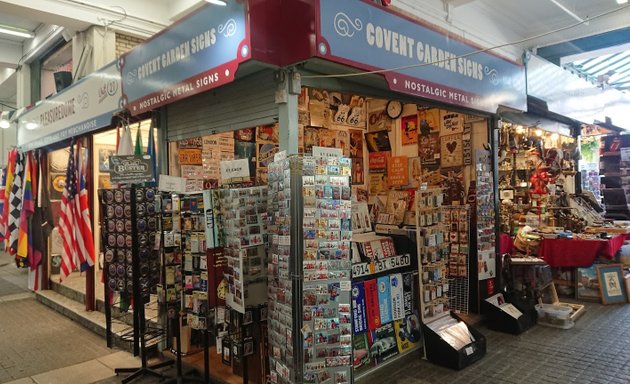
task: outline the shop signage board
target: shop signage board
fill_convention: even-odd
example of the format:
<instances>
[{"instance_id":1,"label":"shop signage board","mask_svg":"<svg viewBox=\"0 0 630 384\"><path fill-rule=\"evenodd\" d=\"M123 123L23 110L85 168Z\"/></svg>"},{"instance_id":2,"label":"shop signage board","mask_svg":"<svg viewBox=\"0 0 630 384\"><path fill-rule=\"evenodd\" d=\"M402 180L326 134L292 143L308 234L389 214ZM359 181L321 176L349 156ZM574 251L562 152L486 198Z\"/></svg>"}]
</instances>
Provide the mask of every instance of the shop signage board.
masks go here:
<instances>
[{"instance_id":1,"label":"shop signage board","mask_svg":"<svg viewBox=\"0 0 630 384\"><path fill-rule=\"evenodd\" d=\"M112 183L122 183L126 184L137 183L141 183L154 181L153 170L153 163L150 155L118 155L116 156L110 156L110 178Z\"/></svg>"},{"instance_id":2,"label":"shop signage board","mask_svg":"<svg viewBox=\"0 0 630 384\"><path fill-rule=\"evenodd\" d=\"M113 115L121 110L121 87L120 72L114 61L108 65L78 81L71 86L51 97L42 101L34 107L20 116L17 139L18 146L25 151L35 149L88 133L97 129L109 126Z\"/></svg>"},{"instance_id":3,"label":"shop signage board","mask_svg":"<svg viewBox=\"0 0 630 384\"><path fill-rule=\"evenodd\" d=\"M455 36L449 36L426 25L366 1L319 0L320 15L317 53L320 57L364 70L400 69L384 72L384 76L391 90L495 114L499 105L526 111L525 71L523 66L488 52L480 52L480 48L464 42Z\"/></svg>"},{"instance_id":4,"label":"shop signage board","mask_svg":"<svg viewBox=\"0 0 630 384\"><path fill-rule=\"evenodd\" d=\"M240 160L222 161L220 164L220 171L222 180L229 180L241 178L250 178L249 159L238 159Z\"/></svg>"},{"instance_id":5,"label":"shop signage board","mask_svg":"<svg viewBox=\"0 0 630 384\"><path fill-rule=\"evenodd\" d=\"M186 180L181 177L172 176L164 174L159 175L159 185L158 189L161 191L181 193L185 192L186 186Z\"/></svg>"},{"instance_id":6,"label":"shop signage board","mask_svg":"<svg viewBox=\"0 0 630 384\"><path fill-rule=\"evenodd\" d=\"M123 102L132 114L136 115L225 84L233 81L239 63L251 58L251 45L249 41L249 26L247 21L245 1L228 1L226 7L207 4L195 12L141 44L120 58L123 81Z\"/></svg>"}]
</instances>

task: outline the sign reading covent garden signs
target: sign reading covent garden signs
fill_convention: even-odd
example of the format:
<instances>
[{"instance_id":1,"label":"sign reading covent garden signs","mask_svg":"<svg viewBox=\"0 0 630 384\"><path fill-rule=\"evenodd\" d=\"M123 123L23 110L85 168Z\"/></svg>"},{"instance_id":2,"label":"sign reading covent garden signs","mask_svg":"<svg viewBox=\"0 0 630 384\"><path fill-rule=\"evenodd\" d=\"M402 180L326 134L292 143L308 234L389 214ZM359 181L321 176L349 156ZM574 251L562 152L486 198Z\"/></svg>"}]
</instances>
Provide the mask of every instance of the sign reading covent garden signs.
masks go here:
<instances>
[{"instance_id":1,"label":"sign reading covent garden signs","mask_svg":"<svg viewBox=\"0 0 630 384\"><path fill-rule=\"evenodd\" d=\"M93 131L94 130L111 125L112 114L121 110L120 72L115 63L112 63L87 76L55 95L42 101L19 117L18 145L22 150L26 151L42 147Z\"/></svg>"},{"instance_id":2,"label":"sign reading covent garden signs","mask_svg":"<svg viewBox=\"0 0 630 384\"><path fill-rule=\"evenodd\" d=\"M318 55L329 60L342 63L364 70L394 69L383 74L391 90L484 111L495 113L500 105L522 110L526 110L525 70L523 66L488 52L480 52L479 48L466 43L454 36L448 36L420 23L368 2L357 1L320 0L320 32L317 44Z\"/></svg>"},{"instance_id":3,"label":"sign reading covent garden signs","mask_svg":"<svg viewBox=\"0 0 630 384\"><path fill-rule=\"evenodd\" d=\"M125 105L133 115L139 114L233 81L239 63L251 58L251 49L244 1L228 1L226 6L207 5L141 44L123 56L120 60L122 70L123 98Z\"/></svg>"}]
</instances>

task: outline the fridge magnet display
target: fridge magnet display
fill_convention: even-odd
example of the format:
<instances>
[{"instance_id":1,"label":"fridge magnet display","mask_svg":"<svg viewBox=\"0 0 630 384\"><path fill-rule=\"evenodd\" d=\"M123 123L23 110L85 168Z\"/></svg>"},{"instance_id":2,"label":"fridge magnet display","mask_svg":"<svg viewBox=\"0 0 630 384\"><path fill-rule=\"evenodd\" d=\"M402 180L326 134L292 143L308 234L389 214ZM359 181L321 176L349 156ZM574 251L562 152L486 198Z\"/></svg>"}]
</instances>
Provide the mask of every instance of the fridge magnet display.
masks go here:
<instances>
[{"instance_id":1,"label":"fridge magnet display","mask_svg":"<svg viewBox=\"0 0 630 384\"><path fill-rule=\"evenodd\" d=\"M417 144L418 142L418 115L416 114L401 117L401 143L403 146Z\"/></svg>"},{"instance_id":2,"label":"fridge magnet display","mask_svg":"<svg viewBox=\"0 0 630 384\"><path fill-rule=\"evenodd\" d=\"M609 265L597 265L596 269L600 288L600 293L602 304L612 304L627 303L627 297L625 283L623 276L622 264L611 264Z\"/></svg>"},{"instance_id":3,"label":"fridge magnet display","mask_svg":"<svg viewBox=\"0 0 630 384\"><path fill-rule=\"evenodd\" d=\"M440 135L444 136L445 135L459 134L463 133L463 115L459 113L442 110L440 118L441 120L441 124Z\"/></svg>"},{"instance_id":4,"label":"fridge magnet display","mask_svg":"<svg viewBox=\"0 0 630 384\"><path fill-rule=\"evenodd\" d=\"M420 158L422 168L428 167L432 167L432 169L437 169L440 164L440 139L438 133L431 133L427 135L423 135L419 137L418 154Z\"/></svg>"},{"instance_id":5,"label":"fridge magnet display","mask_svg":"<svg viewBox=\"0 0 630 384\"><path fill-rule=\"evenodd\" d=\"M425 136L431 133L439 133L441 124L440 123L440 110L436 108L431 108L427 109L419 109L418 113L419 131L420 135Z\"/></svg>"},{"instance_id":6,"label":"fridge magnet display","mask_svg":"<svg viewBox=\"0 0 630 384\"><path fill-rule=\"evenodd\" d=\"M402 186L406 186L409 182L409 176L407 166L408 168L408 160L407 156L393 156L395 157L390 157L387 163L387 168L388 180L389 186L399 187Z\"/></svg>"},{"instance_id":7,"label":"fridge magnet display","mask_svg":"<svg viewBox=\"0 0 630 384\"><path fill-rule=\"evenodd\" d=\"M388 131L379 131L377 132L371 132L365 133L366 144L369 152L387 152L391 151L391 148Z\"/></svg>"},{"instance_id":8,"label":"fridge magnet display","mask_svg":"<svg viewBox=\"0 0 630 384\"><path fill-rule=\"evenodd\" d=\"M469 123L465 123L462 138L463 165L467 166L472 164L472 125Z\"/></svg>"},{"instance_id":9,"label":"fridge magnet display","mask_svg":"<svg viewBox=\"0 0 630 384\"><path fill-rule=\"evenodd\" d=\"M455 134L453 135L446 135L441 137L441 166L445 168L452 167L459 167L463 165L463 155L462 134Z\"/></svg>"}]
</instances>

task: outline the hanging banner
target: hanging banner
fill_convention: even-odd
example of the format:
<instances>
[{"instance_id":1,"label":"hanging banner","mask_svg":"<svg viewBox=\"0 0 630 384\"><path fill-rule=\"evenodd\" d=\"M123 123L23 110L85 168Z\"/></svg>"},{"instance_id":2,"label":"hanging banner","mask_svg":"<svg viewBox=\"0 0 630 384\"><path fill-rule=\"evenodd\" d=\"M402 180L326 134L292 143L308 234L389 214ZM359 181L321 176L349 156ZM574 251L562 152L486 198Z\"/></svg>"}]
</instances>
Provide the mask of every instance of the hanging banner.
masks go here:
<instances>
[{"instance_id":1,"label":"hanging banner","mask_svg":"<svg viewBox=\"0 0 630 384\"><path fill-rule=\"evenodd\" d=\"M121 111L121 83L119 70L114 62L90 74L62 91L42 101L19 117L17 143L23 152L49 145L99 129L110 125L113 114Z\"/></svg>"},{"instance_id":2,"label":"hanging banner","mask_svg":"<svg viewBox=\"0 0 630 384\"><path fill-rule=\"evenodd\" d=\"M120 58L123 81L123 101L131 114L136 115L225 84L233 81L239 63L251 58L251 45L249 41L249 27L246 16L245 1L228 1L226 6L205 5L190 15L141 44Z\"/></svg>"},{"instance_id":3,"label":"hanging banner","mask_svg":"<svg viewBox=\"0 0 630 384\"><path fill-rule=\"evenodd\" d=\"M319 35L317 41L317 52L320 57L364 70L376 70L405 67L407 69L388 72L384 74L391 90L403 93L493 113L502 105L521 110L526 110L525 70L523 66L502 58L489 52L477 52L481 49L454 36L447 35L429 26L365 1L319 0Z\"/></svg>"}]
</instances>

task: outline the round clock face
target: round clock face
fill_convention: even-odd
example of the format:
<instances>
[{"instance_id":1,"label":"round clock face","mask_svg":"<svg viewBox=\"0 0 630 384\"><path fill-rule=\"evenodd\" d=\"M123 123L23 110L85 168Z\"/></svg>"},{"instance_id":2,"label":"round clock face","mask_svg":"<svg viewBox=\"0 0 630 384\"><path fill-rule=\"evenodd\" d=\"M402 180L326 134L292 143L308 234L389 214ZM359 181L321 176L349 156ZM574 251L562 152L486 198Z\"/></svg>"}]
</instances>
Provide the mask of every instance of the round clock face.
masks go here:
<instances>
[{"instance_id":1,"label":"round clock face","mask_svg":"<svg viewBox=\"0 0 630 384\"><path fill-rule=\"evenodd\" d=\"M386 110L387 114L390 118L395 119L399 117L401 115L402 111L402 103L398 101L390 101L387 103Z\"/></svg>"}]
</instances>

